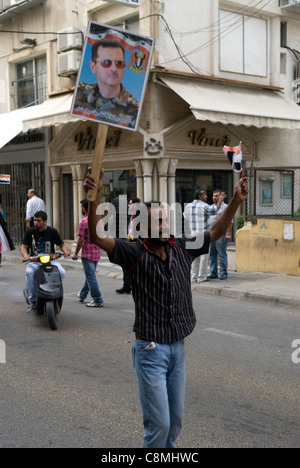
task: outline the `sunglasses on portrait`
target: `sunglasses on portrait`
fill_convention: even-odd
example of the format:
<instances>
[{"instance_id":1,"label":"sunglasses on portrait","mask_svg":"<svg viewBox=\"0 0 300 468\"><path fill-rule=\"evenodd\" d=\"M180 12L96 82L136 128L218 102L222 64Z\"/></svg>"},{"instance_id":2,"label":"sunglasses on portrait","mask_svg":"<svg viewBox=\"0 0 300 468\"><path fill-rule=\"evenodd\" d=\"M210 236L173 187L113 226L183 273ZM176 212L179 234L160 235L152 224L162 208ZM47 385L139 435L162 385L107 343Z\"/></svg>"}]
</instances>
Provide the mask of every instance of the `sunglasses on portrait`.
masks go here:
<instances>
[{"instance_id":1,"label":"sunglasses on portrait","mask_svg":"<svg viewBox=\"0 0 300 468\"><path fill-rule=\"evenodd\" d=\"M112 65L113 62L114 61L106 59L108 60L96 61L94 62L96 63L100 63L100 65L104 68L110 68ZM115 60L114 62L116 67L119 69L124 69L126 66L126 62L124 61L119 60Z\"/></svg>"}]
</instances>

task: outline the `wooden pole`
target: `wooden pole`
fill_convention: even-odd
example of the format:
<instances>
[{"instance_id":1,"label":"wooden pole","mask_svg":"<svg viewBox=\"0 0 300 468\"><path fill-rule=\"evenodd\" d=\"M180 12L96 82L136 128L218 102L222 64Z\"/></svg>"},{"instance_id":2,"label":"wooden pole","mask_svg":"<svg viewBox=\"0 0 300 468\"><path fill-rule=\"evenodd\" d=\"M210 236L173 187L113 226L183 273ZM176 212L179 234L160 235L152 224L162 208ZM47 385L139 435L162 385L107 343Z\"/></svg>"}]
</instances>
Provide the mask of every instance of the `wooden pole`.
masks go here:
<instances>
[{"instance_id":1,"label":"wooden pole","mask_svg":"<svg viewBox=\"0 0 300 468\"><path fill-rule=\"evenodd\" d=\"M107 125L99 124L98 126L96 142L93 162L91 175L95 178L96 183L98 183L102 167L102 163L107 139L108 130L109 126ZM88 201L95 201L97 194L97 188L88 191L87 196Z\"/></svg>"}]
</instances>

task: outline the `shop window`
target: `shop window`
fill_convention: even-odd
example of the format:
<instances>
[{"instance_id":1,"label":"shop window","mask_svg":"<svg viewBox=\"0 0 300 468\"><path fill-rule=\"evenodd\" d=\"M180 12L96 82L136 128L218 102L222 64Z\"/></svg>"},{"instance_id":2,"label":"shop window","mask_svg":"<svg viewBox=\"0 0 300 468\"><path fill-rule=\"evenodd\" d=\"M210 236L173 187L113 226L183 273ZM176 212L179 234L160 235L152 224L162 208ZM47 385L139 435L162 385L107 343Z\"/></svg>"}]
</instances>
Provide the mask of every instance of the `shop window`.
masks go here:
<instances>
[{"instance_id":1,"label":"shop window","mask_svg":"<svg viewBox=\"0 0 300 468\"><path fill-rule=\"evenodd\" d=\"M186 170L176 170L176 202L180 203L184 208L184 204L191 203L194 199L194 194L197 189L201 187L205 190L208 196L207 203L212 204L213 202L212 197L214 189L219 189L225 192L227 195L226 204L230 201L233 195L233 175L232 171Z\"/></svg>"},{"instance_id":2,"label":"shop window","mask_svg":"<svg viewBox=\"0 0 300 468\"><path fill-rule=\"evenodd\" d=\"M102 193L102 198L104 202L113 202L114 198L120 196L127 197L128 202L129 200L137 196L136 176L136 172L133 168L132 170L116 171L105 171L104 178L104 183Z\"/></svg>"},{"instance_id":3,"label":"shop window","mask_svg":"<svg viewBox=\"0 0 300 468\"><path fill-rule=\"evenodd\" d=\"M37 105L42 103L46 100L47 90L47 74L46 57L44 56L20 63L16 65L16 79L13 83L14 91L15 108L24 108L22 107Z\"/></svg>"},{"instance_id":4,"label":"shop window","mask_svg":"<svg viewBox=\"0 0 300 468\"><path fill-rule=\"evenodd\" d=\"M220 68L222 71L259 76L267 77L268 59L268 24L266 20L241 14L233 13L229 11L220 10Z\"/></svg>"}]
</instances>

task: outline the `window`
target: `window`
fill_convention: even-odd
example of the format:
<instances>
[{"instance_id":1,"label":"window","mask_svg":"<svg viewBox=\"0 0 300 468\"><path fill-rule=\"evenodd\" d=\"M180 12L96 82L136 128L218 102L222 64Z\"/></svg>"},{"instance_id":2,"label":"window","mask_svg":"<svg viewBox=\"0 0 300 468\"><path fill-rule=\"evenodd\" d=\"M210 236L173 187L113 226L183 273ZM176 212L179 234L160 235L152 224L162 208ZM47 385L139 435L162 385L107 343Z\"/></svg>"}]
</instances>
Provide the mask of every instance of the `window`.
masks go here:
<instances>
[{"instance_id":1,"label":"window","mask_svg":"<svg viewBox=\"0 0 300 468\"><path fill-rule=\"evenodd\" d=\"M223 71L259 76L267 76L268 62L268 25L267 21L259 18L247 16L242 14L238 14L223 10L220 10L220 69Z\"/></svg>"},{"instance_id":2,"label":"window","mask_svg":"<svg viewBox=\"0 0 300 468\"><path fill-rule=\"evenodd\" d=\"M14 88L15 108L19 108L41 104L46 100L47 86L47 77L46 56L31 60L16 65L16 73L17 79L13 83Z\"/></svg>"},{"instance_id":3,"label":"window","mask_svg":"<svg viewBox=\"0 0 300 468\"><path fill-rule=\"evenodd\" d=\"M261 193L260 200L260 204L266 206L266 205L271 206L273 205L273 185L274 181L272 180L261 180L260 183L260 195Z\"/></svg>"},{"instance_id":4,"label":"window","mask_svg":"<svg viewBox=\"0 0 300 468\"><path fill-rule=\"evenodd\" d=\"M139 34L139 25L140 25L138 16L134 16L123 21L119 22L112 23L112 25L122 29L130 31L130 32Z\"/></svg>"},{"instance_id":5,"label":"window","mask_svg":"<svg viewBox=\"0 0 300 468\"><path fill-rule=\"evenodd\" d=\"M282 173L281 176L281 198L290 199L292 198L293 188L293 174L291 173Z\"/></svg>"}]
</instances>

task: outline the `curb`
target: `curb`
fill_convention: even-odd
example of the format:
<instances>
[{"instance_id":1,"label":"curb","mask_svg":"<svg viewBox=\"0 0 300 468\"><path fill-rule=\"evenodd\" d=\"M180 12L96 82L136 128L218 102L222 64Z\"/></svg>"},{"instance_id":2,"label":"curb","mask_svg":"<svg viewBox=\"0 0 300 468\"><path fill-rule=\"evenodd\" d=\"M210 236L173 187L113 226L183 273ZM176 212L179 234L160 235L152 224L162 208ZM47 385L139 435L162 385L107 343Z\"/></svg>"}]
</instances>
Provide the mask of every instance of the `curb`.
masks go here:
<instances>
[{"instance_id":1,"label":"curb","mask_svg":"<svg viewBox=\"0 0 300 468\"><path fill-rule=\"evenodd\" d=\"M236 289L232 286L225 285L221 287L206 283L200 286L196 284L192 284L192 291L198 293L207 294L239 300L243 299L245 300L261 302L277 306L288 306L300 309L300 299L290 297L280 297L280 295L275 296L270 294L263 294L259 292L251 291L244 291L240 289ZM101 262L96 273L100 276L122 280L123 278L123 271L115 271L109 270L104 267L101 267ZM83 268L81 262L66 260L61 262L66 271L78 271L83 272ZM18 256L3 254L3 262L12 263L23 265L22 258ZM113 263L111 268L114 268Z\"/></svg>"}]
</instances>

